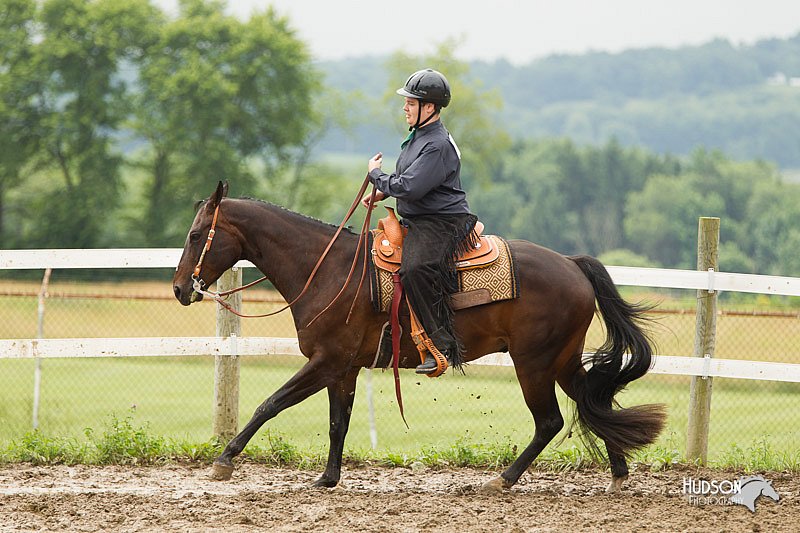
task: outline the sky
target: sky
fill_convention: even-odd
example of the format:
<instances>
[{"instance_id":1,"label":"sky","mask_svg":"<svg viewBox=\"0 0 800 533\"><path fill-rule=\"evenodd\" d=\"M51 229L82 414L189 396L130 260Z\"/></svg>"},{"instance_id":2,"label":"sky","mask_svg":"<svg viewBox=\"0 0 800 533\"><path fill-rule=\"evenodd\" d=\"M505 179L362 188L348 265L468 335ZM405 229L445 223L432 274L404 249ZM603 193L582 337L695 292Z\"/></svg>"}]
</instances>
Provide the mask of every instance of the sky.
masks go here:
<instances>
[{"instance_id":1,"label":"sky","mask_svg":"<svg viewBox=\"0 0 800 533\"><path fill-rule=\"evenodd\" d=\"M287 16L298 37L308 44L314 59L329 60L370 55L386 55L401 49L415 55L429 54L447 38L456 38L460 43L453 54L463 60L486 60L505 59L518 65L553 54L579 54L591 51L619 52L631 48L660 47L674 48L705 43L715 38L724 38L735 44L750 44L760 39L775 37L783 38L800 34L800 0L446 0L227 0L229 13L245 19L255 10L261 11L271 4L279 14ZM166 9L174 11L177 0L155 0Z\"/></svg>"}]
</instances>

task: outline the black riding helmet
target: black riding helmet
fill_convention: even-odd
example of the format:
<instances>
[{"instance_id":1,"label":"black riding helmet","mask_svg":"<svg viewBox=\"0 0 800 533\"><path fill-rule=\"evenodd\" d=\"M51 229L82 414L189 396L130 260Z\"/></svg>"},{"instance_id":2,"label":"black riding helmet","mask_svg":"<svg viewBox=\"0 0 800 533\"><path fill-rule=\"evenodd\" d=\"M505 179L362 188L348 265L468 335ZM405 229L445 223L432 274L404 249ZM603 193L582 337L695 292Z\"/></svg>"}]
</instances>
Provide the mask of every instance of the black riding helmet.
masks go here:
<instances>
[{"instance_id":1,"label":"black riding helmet","mask_svg":"<svg viewBox=\"0 0 800 533\"><path fill-rule=\"evenodd\" d=\"M404 87L397 90L397 94L407 97L418 99L424 102L430 102L442 107L447 107L451 99L451 92L449 83L443 74L435 70L428 68L416 72L411 75L406 82Z\"/></svg>"},{"instance_id":2,"label":"black riding helmet","mask_svg":"<svg viewBox=\"0 0 800 533\"><path fill-rule=\"evenodd\" d=\"M441 108L447 107L451 99L451 92L449 83L444 75L435 70L429 68L415 72L409 77L404 86L395 92L398 94L405 97L417 99L424 103L428 102L433 103L436 107L436 113ZM428 117L424 122L420 123L420 111L418 108L418 114L416 124L409 129L419 128L425 125L433 116Z\"/></svg>"}]
</instances>

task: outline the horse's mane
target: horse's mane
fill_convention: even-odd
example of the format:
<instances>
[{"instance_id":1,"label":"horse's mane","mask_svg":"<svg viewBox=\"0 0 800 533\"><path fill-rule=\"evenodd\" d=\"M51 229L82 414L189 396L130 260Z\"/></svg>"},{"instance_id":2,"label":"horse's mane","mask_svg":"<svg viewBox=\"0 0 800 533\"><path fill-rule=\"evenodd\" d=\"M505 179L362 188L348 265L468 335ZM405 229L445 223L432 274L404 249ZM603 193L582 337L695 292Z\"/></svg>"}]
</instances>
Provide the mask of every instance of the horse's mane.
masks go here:
<instances>
[{"instance_id":1,"label":"horse's mane","mask_svg":"<svg viewBox=\"0 0 800 533\"><path fill-rule=\"evenodd\" d=\"M264 205L269 208L279 210L291 216L307 222L310 222L323 228L333 231L337 230L338 226L292 210L280 205L271 202L256 198L243 196L238 198L230 198L233 200L239 200L248 201ZM202 199L195 202L193 211L197 212L209 199ZM352 231L351 226L345 226L342 231L351 235L358 235Z\"/></svg>"},{"instance_id":2,"label":"horse's mane","mask_svg":"<svg viewBox=\"0 0 800 533\"><path fill-rule=\"evenodd\" d=\"M280 205L260 199L242 196L237 199L240 200L250 201L264 205L270 208L277 209L287 214L312 223L325 227L332 231L338 230L338 226L292 210ZM352 235L356 235L352 230L350 226L347 226L342 230Z\"/></svg>"}]
</instances>

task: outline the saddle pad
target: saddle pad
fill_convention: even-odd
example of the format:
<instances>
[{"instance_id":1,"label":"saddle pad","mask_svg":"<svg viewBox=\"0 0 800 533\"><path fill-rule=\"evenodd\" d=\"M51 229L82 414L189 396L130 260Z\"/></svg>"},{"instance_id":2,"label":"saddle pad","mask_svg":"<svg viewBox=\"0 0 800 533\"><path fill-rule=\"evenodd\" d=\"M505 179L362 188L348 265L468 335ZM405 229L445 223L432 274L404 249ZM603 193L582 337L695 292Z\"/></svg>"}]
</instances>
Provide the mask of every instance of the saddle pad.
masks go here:
<instances>
[{"instance_id":1,"label":"saddle pad","mask_svg":"<svg viewBox=\"0 0 800 533\"><path fill-rule=\"evenodd\" d=\"M515 273L513 257L506 241L499 236L489 235L483 238L493 239L493 244L499 253L497 260L484 267L469 267L465 269L458 268L459 286L459 292L453 295L452 307L458 309L504 300L513 299L519 297L519 288ZM380 312L388 312L394 291L391 272L378 267L373 259L371 267L371 296L374 309Z\"/></svg>"}]
</instances>

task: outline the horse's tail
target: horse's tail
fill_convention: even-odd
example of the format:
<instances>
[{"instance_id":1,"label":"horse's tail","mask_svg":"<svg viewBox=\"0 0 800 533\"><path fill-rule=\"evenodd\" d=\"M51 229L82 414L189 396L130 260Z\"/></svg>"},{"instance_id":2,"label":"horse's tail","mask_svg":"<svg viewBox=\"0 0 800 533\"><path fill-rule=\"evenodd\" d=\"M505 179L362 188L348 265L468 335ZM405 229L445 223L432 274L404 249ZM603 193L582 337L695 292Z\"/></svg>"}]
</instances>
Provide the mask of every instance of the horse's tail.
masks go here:
<instances>
[{"instance_id":1,"label":"horse's tail","mask_svg":"<svg viewBox=\"0 0 800 533\"><path fill-rule=\"evenodd\" d=\"M643 329L644 315L651 307L626 302L620 295L607 270L598 260L588 256L569 257L574 261L591 283L607 333L606 342L590 357L591 368L585 373L577 374L574 385L578 417L578 422L583 430L588 429L603 440L610 451L624 455L654 442L662 430L665 422L666 414L662 404L613 409L614 396L629 383L645 375L652 365L652 348L650 339Z\"/></svg>"}]
</instances>

